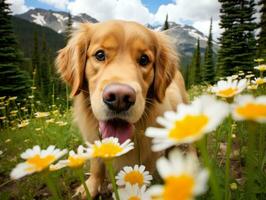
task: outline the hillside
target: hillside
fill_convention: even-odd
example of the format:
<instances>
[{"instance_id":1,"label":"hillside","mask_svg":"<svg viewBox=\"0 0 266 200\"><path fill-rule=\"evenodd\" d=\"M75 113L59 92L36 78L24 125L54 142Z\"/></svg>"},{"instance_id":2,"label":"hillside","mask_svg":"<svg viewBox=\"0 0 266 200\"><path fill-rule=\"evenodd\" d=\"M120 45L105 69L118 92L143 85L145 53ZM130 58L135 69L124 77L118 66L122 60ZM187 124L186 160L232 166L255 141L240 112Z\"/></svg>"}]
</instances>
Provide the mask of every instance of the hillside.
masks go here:
<instances>
[{"instance_id":1,"label":"hillside","mask_svg":"<svg viewBox=\"0 0 266 200\"><path fill-rule=\"evenodd\" d=\"M51 52L51 56L54 57L56 52L61 48L64 46L64 37L51 29L46 27L43 27L34 23L27 21L17 17L13 16L12 18L13 28L14 26L14 31L18 39L19 45L19 46L24 53L25 57L31 57L34 45L34 36L35 32L37 32L39 36L39 47L41 47L42 39L43 36L45 36L47 45L49 48Z\"/></svg>"}]
</instances>

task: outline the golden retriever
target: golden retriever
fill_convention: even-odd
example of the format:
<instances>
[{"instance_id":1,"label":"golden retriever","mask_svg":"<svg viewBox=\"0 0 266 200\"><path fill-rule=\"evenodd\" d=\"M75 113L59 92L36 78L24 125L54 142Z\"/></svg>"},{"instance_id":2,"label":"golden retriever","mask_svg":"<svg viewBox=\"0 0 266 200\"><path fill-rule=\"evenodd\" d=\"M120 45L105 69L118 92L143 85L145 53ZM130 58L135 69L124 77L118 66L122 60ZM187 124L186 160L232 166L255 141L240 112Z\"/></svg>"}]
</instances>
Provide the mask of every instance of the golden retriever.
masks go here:
<instances>
[{"instance_id":1,"label":"golden retriever","mask_svg":"<svg viewBox=\"0 0 266 200\"><path fill-rule=\"evenodd\" d=\"M66 47L60 50L56 61L56 65L61 76L72 88L71 95L74 96L74 113L76 121L86 141L93 142L102 138L113 136L119 138L120 143L131 137L135 144L135 148L125 155L115 160L114 165L117 171L126 165L144 164L147 170L153 173L155 166L155 162L159 154L151 151L151 140L144 135L144 132L147 127L156 125L156 117L163 114L166 110L175 110L178 103L187 102L187 97L183 79L178 69L178 57L170 42L164 34L153 31L137 23L117 20L114 20L105 22L93 24L87 23L81 24L78 30L74 31ZM91 161L91 175L86 182L92 195L96 196L105 177L105 169L103 163L100 159L95 159Z\"/></svg>"}]
</instances>

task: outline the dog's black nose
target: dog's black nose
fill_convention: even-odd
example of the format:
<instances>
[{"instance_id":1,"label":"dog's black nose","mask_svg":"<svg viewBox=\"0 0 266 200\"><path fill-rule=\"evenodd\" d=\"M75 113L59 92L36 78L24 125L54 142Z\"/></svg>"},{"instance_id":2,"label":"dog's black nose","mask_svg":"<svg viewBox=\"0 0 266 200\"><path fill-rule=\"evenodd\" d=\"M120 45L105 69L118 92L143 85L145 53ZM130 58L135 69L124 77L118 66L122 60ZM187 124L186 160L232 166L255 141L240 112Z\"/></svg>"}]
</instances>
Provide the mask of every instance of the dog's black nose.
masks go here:
<instances>
[{"instance_id":1,"label":"dog's black nose","mask_svg":"<svg viewBox=\"0 0 266 200\"><path fill-rule=\"evenodd\" d=\"M136 94L135 90L131 87L125 84L110 84L105 87L103 93L103 100L104 102L108 107L110 109L117 112L127 111L135 102L136 100Z\"/></svg>"}]
</instances>

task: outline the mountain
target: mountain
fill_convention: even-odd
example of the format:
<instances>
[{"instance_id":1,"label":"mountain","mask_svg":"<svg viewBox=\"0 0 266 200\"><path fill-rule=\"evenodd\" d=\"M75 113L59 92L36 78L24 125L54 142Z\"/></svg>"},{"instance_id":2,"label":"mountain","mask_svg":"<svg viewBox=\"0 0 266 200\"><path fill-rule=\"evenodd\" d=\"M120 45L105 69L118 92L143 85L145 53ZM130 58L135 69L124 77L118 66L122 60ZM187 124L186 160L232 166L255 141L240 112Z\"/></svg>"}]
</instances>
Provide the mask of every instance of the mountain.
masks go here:
<instances>
[{"instance_id":1,"label":"mountain","mask_svg":"<svg viewBox=\"0 0 266 200\"><path fill-rule=\"evenodd\" d=\"M203 57L207 43L208 38L201 32L195 28L191 26L187 25L183 25L177 24L174 22L169 22L169 29L163 32L172 38L174 46L175 46L181 57L181 62L183 66L185 66L189 63L191 58L198 39L199 37L200 41L201 53ZM162 31L163 26L161 25L154 26L148 25L148 27L156 31ZM218 49L218 44L214 42L213 45L214 49L214 53L217 53Z\"/></svg>"},{"instance_id":2,"label":"mountain","mask_svg":"<svg viewBox=\"0 0 266 200\"><path fill-rule=\"evenodd\" d=\"M16 16L25 20L38 24L38 25L48 27L52 29L58 33L60 33L64 32L68 18L68 13L66 12L48 10L37 8L33 9L31 9L25 13ZM73 25L74 27L78 23L85 22L89 22L96 23L97 21L96 19L86 14L80 14L72 17Z\"/></svg>"},{"instance_id":3,"label":"mountain","mask_svg":"<svg viewBox=\"0 0 266 200\"><path fill-rule=\"evenodd\" d=\"M65 42L62 34L59 34L49 28L43 27L34 23L19 18L15 16L12 17L13 28L18 40L19 44L19 46L22 50L24 54L28 58L32 56L32 52L34 47L34 36L35 32L38 34L39 38L39 47L43 46L42 45L42 37L45 37L47 45L49 48L51 52L54 56L56 52L63 47Z\"/></svg>"},{"instance_id":4,"label":"mountain","mask_svg":"<svg viewBox=\"0 0 266 200\"><path fill-rule=\"evenodd\" d=\"M191 26L187 25L181 25L174 22L169 22L169 29L164 32L171 37L175 46L181 57L181 62L182 66L187 66L191 58L198 39L200 39L200 42L202 57L207 45L207 37L201 32L195 28ZM61 12L36 8L37 9L32 9L25 13L17 16L18 17L34 23L39 25L43 27L48 27L52 29L58 33L63 33L68 19L68 12ZM72 17L74 27L77 23L84 22L89 22L96 23L97 21L96 19L86 14L80 14ZM147 24L146 26L151 29L157 31L162 31L162 25L158 25L154 26L154 25ZM218 49L218 44L214 42L213 47L214 45L214 53L217 53Z\"/></svg>"}]
</instances>

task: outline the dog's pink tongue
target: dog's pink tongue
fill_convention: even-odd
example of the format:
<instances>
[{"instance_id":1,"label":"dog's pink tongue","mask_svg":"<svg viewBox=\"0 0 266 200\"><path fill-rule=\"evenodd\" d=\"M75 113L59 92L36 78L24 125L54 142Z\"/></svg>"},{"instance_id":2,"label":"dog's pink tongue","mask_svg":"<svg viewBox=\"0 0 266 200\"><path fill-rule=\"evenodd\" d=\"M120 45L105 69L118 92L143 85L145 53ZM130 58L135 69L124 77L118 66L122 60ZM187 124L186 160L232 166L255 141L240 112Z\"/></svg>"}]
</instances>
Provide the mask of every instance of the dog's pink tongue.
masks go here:
<instances>
[{"instance_id":1,"label":"dog's pink tongue","mask_svg":"<svg viewBox=\"0 0 266 200\"><path fill-rule=\"evenodd\" d=\"M135 127L131 124L125 121L119 120L110 120L108 121L100 121L99 124L99 130L102 135L103 138L114 137L118 138L119 139L119 143L121 144L132 136L134 128Z\"/></svg>"}]
</instances>

